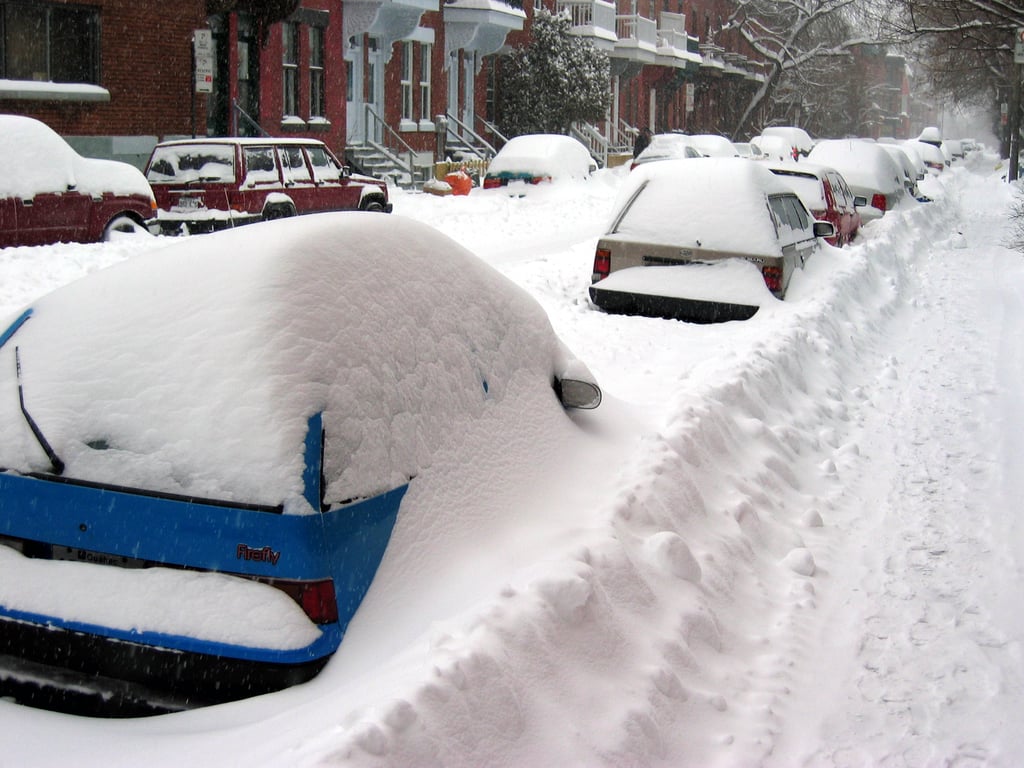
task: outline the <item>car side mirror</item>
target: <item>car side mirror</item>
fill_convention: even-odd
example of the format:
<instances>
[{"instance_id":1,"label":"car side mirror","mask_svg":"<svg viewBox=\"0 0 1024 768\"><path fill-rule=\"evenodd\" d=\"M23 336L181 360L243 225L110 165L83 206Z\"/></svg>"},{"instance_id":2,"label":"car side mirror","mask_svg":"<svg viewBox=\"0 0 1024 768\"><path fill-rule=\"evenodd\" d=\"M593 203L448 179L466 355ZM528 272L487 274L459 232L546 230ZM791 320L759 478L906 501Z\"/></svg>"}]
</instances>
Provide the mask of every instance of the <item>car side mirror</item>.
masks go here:
<instances>
[{"instance_id":1,"label":"car side mirror","mask_svg":"<svg viewBox=\"0 0 1024 768\"><path fill-rule=\"evenodd\" d=\"M813 232L815 237L820 238L827 238L834 237L836 233L834 225L830 222L824 221L815 221L813 224Z\"/></svg>"},{"instance_id":2,"label":"car side mirror","mask_svg":"<svg viewBox=\"0 0 1024 768\"><path fill-rule=\"evenodd\" d=\"M590 409L598 408L603 397L600 389L595 383L576 379L556 378L553 383L554 390L563 406L567 408Z\"/></svg>"},{"instance_id":3,"label":"car side mirror","mask_svg":"<svg viewBox=\"0 0 1024 768\"><path fill-rule=\"evenodd\" d=\"M346 165L341 168L340 179L343 180L348 179L352 174L352 169Z\"/></svg>"}]
</instances>

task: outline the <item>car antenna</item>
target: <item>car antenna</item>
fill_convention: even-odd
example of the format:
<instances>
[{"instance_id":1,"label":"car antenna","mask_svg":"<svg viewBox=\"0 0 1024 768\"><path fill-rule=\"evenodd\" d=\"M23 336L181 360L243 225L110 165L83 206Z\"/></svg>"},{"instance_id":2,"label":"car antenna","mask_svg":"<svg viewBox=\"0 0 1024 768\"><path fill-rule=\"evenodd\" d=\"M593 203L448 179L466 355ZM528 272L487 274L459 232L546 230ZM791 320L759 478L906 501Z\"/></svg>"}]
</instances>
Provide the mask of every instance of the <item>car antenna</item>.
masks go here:
<instances>
[{"instance_id":1,"label":"car antenna","mask_svg":"<svg viewBox=\"0 0 1024 768\"><path fill-rule=\"evenodd\" d=\"M18 394L21 411L33 434L51 462L54 474L59 475L63 473L65 466L64 462L59 458L25 407L22 382L22 371L20 359L20 348L15 345L16 371Z\"/></svg>"}]
</instances>

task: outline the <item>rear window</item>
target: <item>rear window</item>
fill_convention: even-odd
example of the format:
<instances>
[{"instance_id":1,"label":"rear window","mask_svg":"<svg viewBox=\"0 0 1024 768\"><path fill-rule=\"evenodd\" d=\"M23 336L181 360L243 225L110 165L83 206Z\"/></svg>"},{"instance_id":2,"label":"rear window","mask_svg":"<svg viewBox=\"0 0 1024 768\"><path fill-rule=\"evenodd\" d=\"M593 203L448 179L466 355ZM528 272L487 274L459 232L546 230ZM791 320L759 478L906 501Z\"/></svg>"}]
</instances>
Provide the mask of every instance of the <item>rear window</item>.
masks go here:
<instances>
[{"instance_id":1,"label":"rear window","mask_svg":"<svg viewBox=\"0 0 1024 768\"><path fill-rule=\"evenodd\" d=\"M205 145L177 145L155 148L147 173L147 179L151 182L161 183L172 182L180 183L197 181L233 183L235 181L234 150L233 146Z\"/></svg>"},{"instance_id":2,"label":"rear window","mask_svg":"<svg viewBox=\"0 0 1024 768\"><path fill-rule=\"evenodd\" d=\"M821 180L816 175L800 172L778 171L773 168L772 172L792 188L807 207L811 209L822 209L826 207Z\"/></svg>"}]
</instances>

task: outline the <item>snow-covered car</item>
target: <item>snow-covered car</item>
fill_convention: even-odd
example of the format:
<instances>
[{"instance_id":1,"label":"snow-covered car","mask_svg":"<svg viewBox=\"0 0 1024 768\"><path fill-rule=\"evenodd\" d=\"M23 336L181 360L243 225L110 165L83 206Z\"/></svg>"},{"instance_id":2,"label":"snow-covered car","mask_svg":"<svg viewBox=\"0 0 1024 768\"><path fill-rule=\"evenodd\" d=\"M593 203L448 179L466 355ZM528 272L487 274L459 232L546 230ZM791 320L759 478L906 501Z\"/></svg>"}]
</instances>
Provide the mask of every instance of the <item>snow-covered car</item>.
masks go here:
<instances>
[{"instance_id":1,"label":"snow-covered car","mask_svg":"<svg viewBox=\"0 0 1024 768\"><path fill-rule=\"evenodd\" d=\"M391 212L386 182L370 177L351 173L322 142L308 139L254 138L210 138L164 142L155 147L147 164L146 176L152 186L158 206L154 228L164 234L201 233L262 221L312 213L348 210Z\"/></svg>"},{"instance_id":2,"label":"snow-covered car","mask_svg":"<svg viewBox=\"0 0 1024 768\"><path fill-rule=\"evenodd\" d=\"M774 161L790 161L796 159L799 153L794 153L792 146L787 138L780 136L769 136L761 135L751 139L751 145L757 148L761 154L763 159L768 159Z\"/></svg>"},{"instance_id":3,"label":"snow-covered car","mask_svg":"<svg viewBox=\"0 0 1024 768\"><path fill-rule=\"evenodd\" d=\"M917 162L911 158L912 149L897 144L877 144L895 160L903 172L903 183L907 194L921 202L925 199L918 187L918 181L926 176L923 163L918 156Z\"/></svg>"},{"instance_id":4,"label":"snow-covered car","mask_svg":"<svg viewBox=\"0 0 1024 768\"><path fill-rule=\"evenodd\" d=\"M714 322L752 317L763 305L784 297L791 277L819 248L818 238L833 237L836 231L831 223L814 220L793 190L764 166L741 158L702 158L646 164L631 173L614 207L611 225L597 243L590 292L591 301L606 312L678 319L699 322Z\"/></svg>"},{"instance_id":5,"label":"snow-covered car","mask_svg":"<svg viewBox=\"0 0 1024 768\"><path fill-rule=\"evenodd\" d=\"M126 163L80 156L63 138L42 122L21 115L0 115L0 236L0 247L68 242L95 242L112 236L118 231L145 232L145 223L154 216L156 207L152 190L140 170Z\"/></svg>"},{"instance_id":6,"label":"snow-covered car","mask_svg":"<svg viewBox=\"0 0 1024 768\"><path fill-rule=\"evenodd\" d=\"M797 160L799 156L807 156L810 152L814 145L814 141L804 129L794 126L770 126L762 129L761 137L773 137L782 139L789 148L790 157Z\"/></svg>"},{"instance_id":7,"label":"snow-covered car","mask_svg":"<svg viewBox=\"0 0 1024 768\"><path fill-rule=\"evenodd\" d=\"M659 161L702 157L702 154L695 144L692 136L681 133L654 134L649 145L632 161L631 170L646 163Z\"/></svg>"},{"instance_id":8,"label":"snow-covered car","mask_svg":"<svg viewBox=\"0 0 1024 768\"><path fill-rule=\"evenodd\" d=\"M414 220L367 213L336 213L267 223L179 241L95 273L46 295L0 325L0 671L0 695L28 704L89 715L150 714L237 699L290 686L315 676L337 648L377 570L407 491L440 452L506 402L524 408L596 408L602 394L585 365L566 350L536 300L449 238Z\"/></svg>"},{"instance_id":9,"label":"snow-covered car","mask_svg":"<svg viewBox=\"0 0 1024 768\"><path fill-rule=\"evenodd\" d=\"M734 145L739 156L750 159L757 160L765 159L763 154L758 146L751 142L734 142Z\"/></svg>"},{"instance_id":10,"label":"snow-covered car","mask_svg":"<svg viewBox=\"0 0 1024 768\"><path fill-rule=\"evenodd\" d=\"M791 186L814 218L832 223L836 233L826 240L829 244L841 247L855 239L862 222L857 205L863 205L866 201L856 198L841 175L834 169L808 161L798 162L769 162L765 164L771 172Z\"/></svg>"},{"instance_id":11,"label":"snow-covered car","mask_svg":"<svg viewBox=\"0 0 1024 768\"><path fill-rule=\"evenodd\" d=\"M903 169L883 148L875 143L856 139L823 140L816 144L807 157L811 161L834 168L843 176L852 192L858 197L864 198L867 204L860 207L861 218L865 222L879 218L886 212L893 209L904 197Z\"/></svg>"},{"instance_id":12,"label":"snow-covered car","mask_svg":"<svg viewBox=\"0 0 1024 768\"><path fill-rule=\"evenodd\" d=\"M962 142L957 139L945 139L942 143L942 145L948 153L952 159L962 159L965 157L965 153Z\"/></svg>"},{"instance_id":13,"label":"snow-covered car","mask_svg":"<svg viewBox=\"0 0 1024 768\"><path fill-rule=\"evenodd\" d=\"M528 134L512 138L503 146L489 163L483 182L483 189L493 189L506 186L511 183L528 184L569 179L586 179L598 168L597 164L584 144L569 136L554 134Z\"/></svg>"},{"instance_id":14,"label":"snow-covered car","mask_svg":"<svg viewBox=\"0 0 1024 768\"><path fill-rule=\"evenodd\" d=\"M740 154L733 142L723 136L715 134L694 134L690 136L695 148L705 157L736 157Z\"/></svg>"},{"instance_id":15,"label":"snow-covered car","mask_svg":"<svg viewBox=\"0 0 1024 768\"><path fill-rule=\"evenodd\" d=\"M917 153L923 162L929 174L936 175L942 173L949 164L940 146L932 143L913 139L903 142L903 146L908 147Z\"/></svg>"}]
</instances>

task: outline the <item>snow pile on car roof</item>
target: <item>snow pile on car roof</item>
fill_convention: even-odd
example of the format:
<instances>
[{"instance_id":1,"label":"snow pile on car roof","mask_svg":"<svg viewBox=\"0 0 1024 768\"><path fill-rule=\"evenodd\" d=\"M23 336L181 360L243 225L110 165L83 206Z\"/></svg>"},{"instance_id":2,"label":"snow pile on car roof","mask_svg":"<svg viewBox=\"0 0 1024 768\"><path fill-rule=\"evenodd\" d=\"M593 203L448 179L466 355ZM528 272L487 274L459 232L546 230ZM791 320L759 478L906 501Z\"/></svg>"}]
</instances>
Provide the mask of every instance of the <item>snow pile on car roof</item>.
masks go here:
<instances>
[{"instance_id":1,"label":"snow pile on car roof","mask_svg":"<svg viewBox=\"0 0 1024 768\"><path fill-rule=\"evenodd\" d=\"M72 190L85 194L103 193L152 195L149 185L140 171L127 163L81 157L56 133L42 122L18 115L0 115L0 185L0 198L7 197L30 199L40 193L61 193Z\"/></svg>"},{"instance_id":2,"label":"snow pile on car roof","mask_svg":"<svg viewBox=\"0 0 1024 768\"><path fill-rule=\"evenodd\" d=\"M897 192L903 188L902 182L903 172L896 162L886 151L876 144L867 141L846 139L820 141L808 155L811 161L836 168L844 177L850 186L856 188L866 188L889 194Z\"/></svg>"},{"instance_id":3,"label":"snow pile on car roof","mask_svg":"<svg viewBox=\"0 0 1024 768\"><path fill-rule=\"evenodd\" d=\"M417 475L460 419L477 417L491 404L526 386L550 389L552 373L570 362L540 306L529 295L448 238L425 225L379 214L341 213L304 217L189 238L93 274L34 302L31 316L0 352L0 466L23 471L48 469L48 462L19 409L14 356L18 348L26 407L73 477L163 491L256 503L301 505L303 450L309 417L322 410L326 432L325 466L328 500L337 502L385 491Z\"/></svg>"},{"instance_id":4,"label":"snow pile on car roof","mask_svg":"<svg viewBox=\"0 0 1024 768\"><path fill-rule=\"evenodd\" d=\"M637 166L624 185L614 208L613 223L628 205L628 210L610 234L640 241L727 252L775 256L781 254L778 237L767 204L767 195L787 193L792 191L760 164L741 158L696 158L684 160L669 160Z\"/></svg>"}]
</instances>

